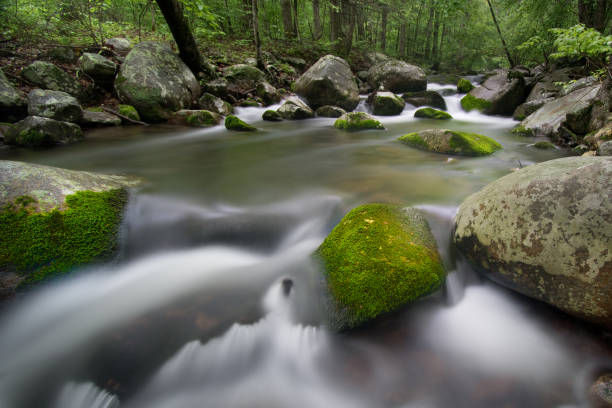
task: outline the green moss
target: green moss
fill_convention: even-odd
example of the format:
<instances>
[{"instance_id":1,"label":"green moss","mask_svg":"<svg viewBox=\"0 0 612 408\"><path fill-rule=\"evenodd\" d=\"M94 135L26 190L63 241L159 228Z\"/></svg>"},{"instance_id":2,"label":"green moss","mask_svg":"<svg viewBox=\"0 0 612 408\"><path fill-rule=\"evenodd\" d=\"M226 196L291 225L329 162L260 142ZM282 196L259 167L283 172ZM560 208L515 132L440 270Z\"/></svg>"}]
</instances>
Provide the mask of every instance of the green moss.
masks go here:
<instances>
[{"instance_id":1,"label":"green moss","mask_svg":"<svg viewBox=\"0 0 612 408\"><path fill-rule=\"evenodd\" d=\"M533 130L529 129L522 125L517 126L511 130L511 133L515 134L520 136L531 137L535 136Z\"/></svg>"},{"instance_id":2,"label":"green moss","mask_svg":"<svg viewBox=\"0 0 612 408\"><path fill-rule=\"evenodd\" d=\"M19 146L28 147L41 147L48 146L53 143L50 138L47 134L37 129L27 129L20 132L17 137L16 142Z\"/></svg>"},{"instance_id":3,"label":"green moss","mask_svg":"<svg viewBox=\"0 0 612 408\"><path fill-rule=\"evenodd\" d=\"M474 87L470 81L464 78L460 78L457 83L457 88L458 92L463 93L467 93L471 91Z\"/></svg>"},{"instance_id":4,"label":"green moss","mask_svg":"<svg viewBox=\"0 0 612 408\"><path fill-rule=\"evenodd\" d=\"M281 63L277 65L277 67L279 70L279 71L289 75L294 75L296 74L296 70L290 65L285 63Z\"/></svg>"},{"instance_id":5,"label":"green moss","mask_svg":"<svg viewBox=\"0 0 612 408\"><path fill-rule=\"evenodd\" d=\"M464 110L467 111L477 110L482 112L491 107L492 104L490 102L483 99L477 98L471 95L472 94L468 94L461 99L461 105Z\"/></svg>"},{"instance_id":6,"label":"green moss","mask_svg":"<svg viewBox=\"0 0 612 408\"><path fill-rule=\"evenodd\" d=\"M421 108L415 112L415 118L426 118L440 120L449 120L453 118L449 113L431 108Z\"/></svg>"},{"instance_id":7,"label":"green moss","mask_svg":"<svg viewBox=\"0 0 612 408\"><path fill-rule=\"evenodd\" d=\"M377 120L362 112L352 112L344 115L335 121L334 128L351 131L356 131L369 129L384 130L383 125Z\"/></svg>"},{"instance_id":8,"label":"green moss","mask_svg":"<svg viewBox=\"0 0 612 408\"><path fill-rule=\"evenodd\" d=\"M402 142L412 146L421 148L426 150L430 150L428 145L418 133L411 133L406 135L402 136L398 139Z\"/></svg>"},{"instance_id":9,"label":"green moss","mask_svg":"<svg viewBox=\"0 0 612 408\"><path fill-rule=\"evenodd\" d=\"M412 133L402 136L398 140L413 147L420 149L438 153L471 156L479 156L488 155L503 148L500 144L494 140L486 136L470 133L461 132L442 129L435 129L433 130L426 130L419 133Z\"/></svg>"},{"instance_id":10,"label":"green moss","mask_svg":"<svg viewBox=\"0 0 612 408\"><path fill-rule=\"evenodd\" d=\"M243 101L240 104L241 107L258 107L259 105L259 104L256 100L252 99L247 99Z\"/></svg>"},{"instance_id":11,"label":"green moss","mask_svg":"<svg viewBox=\"0 0 612 408\"><path fill-rule=\"evenodd\" d=\"M449 141L450 147L455 151L459 151L463 154L476 155L474 156L488 155L503 148L497 141L496 141L486 136L472 133L452 131L452 135Z\"/></svg>"},{"instance_id":12,"label":"green moss","mask_svg":"<svg viewBox=\"0 0 612 408\"><path fill-rule=\"evenodd\" d=\"M187 115L185 119L187 123L191 126L200 127L213 126L217 125L219 121L217 117L210 112L205 110L201 110L194 113Z\"/></svg>"},{"instance_id":13,"label":"green moss","mask_svg":"<svg viewBox=\"0 0 612 408\"><path fill-rule=\"evenodd\" d=\"M268 121L282 121L282 119L281 115L277 112L273 110L266 110L262 115L262 119Z\"/></svg>"},{"instance_id":14,"label":"green moss","mask_svg":"<svg viewBox=\"0 0 612 408\"><path fill-rule=\"evenodd\" d=\"M133 120L141 121L140 116L138 112L133 106L124 104L120 104L122 105L119 105L119 113Z\"/></svg>"},{"instance_id":15,"label":"green moss","mask_svg":"<svg viewBox=\"0 0 612 408\"><path fill-rule=\"evenodd\" d=\"M518 113L520 114L516 114L514 117L515 120L522 121L526 118L526 115L522 113Z\"/></svg>"},{"instance_id":16,"label":"green moss","mask_svg":"<svg viewBox=\"0 0 612 408\"><path fill-rule=\"evenodd\" d=\"M257 128L248 124L237 117L233 115L228 115L225 120L225 126L228 130L243 131L256 131Z\"/></svg>"},{"instance_id":17,"label":"green moss","mask_svg":"<svg viewBox=\"0 0 612 408\"><path fill-rule=\"evenodd\" d=\"M546 141L541 141L534 144L534 147L540 149L548 149L555 148L554 144L551 143Z\"/></svg>"},{"instance_id":18,"label":"green moss","mask_svg":"<svg viewBox=\"0 0 612 408\"><path fill-rule=\"evenodd\" d=\"M341 220L315 253L323 262L329 289L337 307L341 309L341 321L331 322L335 328L346 328L356 326L426 295L438 289L444 281L445 273L433 237L425 220L417 210L382 204L368 204L354 209Z\"/></svg>"},{"instance_id":19,"label":"green moss","mask_svg":"<svg viewBox=\"0 0 612 408\"><path fill-rule=\"evenodd\" d=\"M74 268L111 255L117 246L117 233L127 195L123 189L104 192L81 191L66 197L66 209L55 209L49 212L35 213L36 200L26 196L16 199L14 203L5 206L0 212L0 268L10 267L27 276L25 282L34 283L69 271Z\"/></svg>"}]
</instances>

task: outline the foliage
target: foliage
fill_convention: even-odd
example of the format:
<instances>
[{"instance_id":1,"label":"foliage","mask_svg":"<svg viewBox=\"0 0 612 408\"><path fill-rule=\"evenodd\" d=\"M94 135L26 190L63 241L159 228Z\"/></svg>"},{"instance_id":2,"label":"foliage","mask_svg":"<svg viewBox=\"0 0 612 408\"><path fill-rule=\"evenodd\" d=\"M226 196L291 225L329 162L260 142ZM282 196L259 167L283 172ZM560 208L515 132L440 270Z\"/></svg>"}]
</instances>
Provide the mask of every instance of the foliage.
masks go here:
<instances>
[{"instance_id":1,"label":"foliage","mask_svg":"<svg viewBox=\"0 0 612 408\"><path fill-rule=\"evenodd\" d=\"M604 36L599 32L591 28L586 28L583 24L579 24L566 29L557 28L551 30L556 36L555 45L558 51L551 55L554 58L569 58L575 60L579 60L585 58L592 67L601 68L607 64L607 58L612 52L612 35L608 36Z\"/></svg>"}]
</instances>

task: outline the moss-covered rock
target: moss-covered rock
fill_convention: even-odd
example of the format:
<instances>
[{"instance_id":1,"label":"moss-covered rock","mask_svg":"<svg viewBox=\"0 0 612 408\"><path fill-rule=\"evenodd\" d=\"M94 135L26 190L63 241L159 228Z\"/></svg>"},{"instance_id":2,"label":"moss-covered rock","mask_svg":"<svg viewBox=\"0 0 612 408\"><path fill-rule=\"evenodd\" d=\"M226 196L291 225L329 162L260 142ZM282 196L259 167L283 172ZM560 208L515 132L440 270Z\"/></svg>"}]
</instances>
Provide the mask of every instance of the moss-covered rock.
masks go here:
<instances>
[{"instance_id":1,"label":"moss-covered rock","mask_svg":"<svg viewBox=\"0 0 612 408\"><path fill-rule=\"evenodd\" d=\"M82 97L82 87L76 79L52 63L41 61L35 61L22 70L21 75L30 82L43 89L65 92L73 96L78 98Z\"/></svg>"},{"instance_id":2,"label":"moss-covered rock","mask_svg":"<svg viewBox=\"0 0 612 408\"><path fill-rule=\"evenodd\" d=\"M239 106L242 107L259 107L260 105L260 104L256 99L248 98L239 103Z\"/></svg>"},{"instance_id":3,"label":"moss-covered rock","mask_svg":"<svg viewBox=\"0 0 612 408\"><path fill-rule=\"evenodd\" d=\"M483 99L478 98L468 93L466 96L461 99L461 105L464 110L467 111L477 110L482 112L486 110L491 107L491 103Z\"/></svg>"},{"instance_id":4,"label":"moss-covered rock","mask_svg":"<svg viewBox=\"0 0 612 408\"><path fill-rule=\"evenodd\" d=\"M118 38L113 38L107 39L104 43L104 45L112 49L121 55L127 54L132 48L132 44L128 39L124 38L116 37Z\"/></svg>"},{"instance_id":5,"label":"moss-covered rock","mask_svg":"<svg viewBox=\"0 0 612 408\"><path fill-rule=\"evenodd\" d=\"M343 115L335 121L334 126L335 128L344 130L353 131L365 130L369 129L384 130L384 126L377 120L372 117L366 113L362 112L350 112Z\"/></svg>"},{"instance_id":6,"label":"moss-covered rock","mask_svg":"<svg viewBox=\"0 0 612 408\"><path fill-rule=\"evenodd\" d=\"M31 148L48 147L61 144L68 144L80 141L83 137L83 133L80 127L75 124L37 116L28 116L27 118L17 123L5 134L4 143L14 145Z\"/></svg>"},{"instance_id":7,"label":"moss-covered rock","mask_svg":"<svg viewBox=\"0 0 612 408\"><path fill-rule=\"evenodd\" d=\"M28 111L31 116L40 116L66 122L79 122L83 115L81 106L76 98L64 92L47 90L35 89L28 94Z\"/></svg>"},{"instance_id":8,"label":"moss-covered rock","mask_svg":"<svg viewBox=\"0 0 612 408\"><path fill-rule=\"evenodd\" d=\"M7 122L15 122L24 118L27 116L27 103L24 97L8 80L0 68L0 121Z\"/></svg>"},{"instance_id":9,"label":"moss-covered rock","mask_svg":"<svg viewBox=\"0 0 612 408\"><path fill-rule=\"evenodd\" d=\"M291 120L297 120L313 118L314 116L314 111L307 105L297 97L290 97L285 101L277 111L284 119Z\"/></svg>"},{"instance_id":10,"label":"moss-covered rock","mask_svg":"<svg viewBox=\"0 0 612 408\"><path fill-rule=\"evenodd\" d=\"M400 141L406 144L419 149L438 153L469 156L482 156L489 155L503 148L500 144L494 140L486 136L470 133L441 129L431 129L405 135L399 138Z\"/></svg>"},{"instance_id":11,"label":"moss-covered rock","mask_svg":"<svg viewBox=\"0 0 612 408\"><path fill-rule=\"evenodd\" d=\"M220 98L210 93L204 93L199 100L199 104L200 108L225 116L233 113L233 109L232 105Z\"/></svg>"},{"instance_id":12,"label":"moss-covered rock","mask_svg":"<svg viewBox=\"0 0 612 408\"><path fill-rule=\"evenodd\" d=\"M257 97L261 99L265 106L268 106L273 104L280 103L281 97L276 88L267 82L265 81L257 84L256 89L256 93Z\"/></svg>"},{"instance_id":13,"label":"moss-covered rock","mask_svg":"<svg viewBox=\"0 0 612 408\"><path fill-rule=\"evenodd\" d=\"M275 122L283 120L282 116L276 111L272 110L266 110L262 115L262 119L266 121L275 121Z\"/></svg>"},{"instance_id":14,"label":"moss-covered rock","mask_svg":"<svg viewBox=\"0 0 612 408\"><path fill-rule=\"evenodd\" d=\"M128 117L128 118L133 120L140 121L141 119L139 114L137 110L133 106L125 104L120 104L119 106L119 110L118 112L122 115ZM128 124L131 122L125 121L124 120L124 124Z\"/></svg>"},{"instance_id":15,"label":"moss-covered rock","mask_svg":"<svg viewBox=\"0 0 612 408\"><path fill-rule=\"evenodd\" d=\"M326 105L319 107L315 112L317 116L322 117L334 118L338 118L347 113L345 110L339 107L335 106L327 105Z\"/></svg>"},{"instance_id":16,"label":"moss-covered rock","mask_svg":"<svg viewBox=\"0 0 612 408\"><path fill-rule=\"evenodd\" d=\"M474 87L470 81L464 78L460 78L457 83L457 89L459 93L469 93Z\"/></svg>"},{"instance_id":17,"label":"moss-covered rock","mask_svg":"<svg viewBox=\"0 0 612 408\"><path fill-rule=\"evenodd\" d=\"M433 91L422 91L418 92L407 92L402 95L402 99L407 103L415 107L427 106L439 109L446 110L447 106L445 101L442 95L437 92Z\"/></svg>"},{"instance_id":18,"label":"moss-covered rock","mask_svg":"<svg viewBox=\"0 0 612 408\"><path fill-rule=\"evenodd\" d=\"M83 115L79 123L85 127L98 127L113 126L117 126L121 125L122 121L119 117L110 113L102 111L96 112L87 109L83 111Z\"/></svg>"},{"instance_id":19,"label":"moss-covered rock","mask_svg":"<svg viewBox=\"0 0 612 408\"><path fill-rule=\"evenodd\" d=\"M547 149L554 149L555 147L555 145L550 142L544 141L538 141L540 142L536 142L533 146L538 149L546 150Z\"/></svg>"},{"instance_id":20,"label":"moss-covered rock","mask_svg":"<svg viewBox=\"0 0 612 408\"><path fill-rule=\"evenodd\" d=\"M453 118L449 113L431 108L421 108L415 112L414 116L417 118L423 118L439 120L449 120Z\"/></svg>"},{"instance_id":21,"label":"moss-covered rock","mask_svg":"<svg viewBox=\"0 0 612 408\"><path fill-rule=\"evenodd\" d=\"M399 115L403 110L406 104L404 100L400 97L391 92L382 92L380 91L373 94L368 98L368 102L372 105L373 113L375 115L386 116L390 116Z\"/></svg>"},{"instance_id":22,"label":"moss-covered rock","mask_svg":"<svg viewBox=\"0 0 612 408\"><path fill-rule=\"evenodd\" d=\"M329 311L330 324L334 329L341 330L351 328L368 322L383 314L394 311L403 305L414 301L439 289L445 278L445 272L437 250L436 243L425 220L418 210L383 204L368 204L356 208L346 215L328 236L316 252L316 256L322 260L328 289L331 296Z\"/></svg>"},{"instance_id":23,"label":"moss-covered rock","mask_svg":"<svg viewBox=\"0 0 612 408\"><path fill-rule=\"evenodd\" d=\"M529 129L524 126L520 124L512 128L511 133L512 133L519 136L528 137L534 137L535 135L533 130Z\"/></svg>"},{"instance_id":24,"label":"moss-covered rock","mask_svg":"<svg viewBox=\"0 0 612 408\"><path fill-rule=\"evenodd\" d=\"M206 127L215 126L220 123L222 118L219 114L205 110L182 110L176 112L169 118L168 123L178 125L197 127Z\"/></svg>"},{"instance_id":25,"label":"moss-covered rock","mask_svg":"<svg viewBox=\"0 0 612 408\"><path fill-rule=\"evenodd\" d=\"M79 59L79 66L82 71L91 77L97 82L112 82L118 66L112 61L99 54L93 53L84 53Z\"/></svg>"},{"instance_id":26,"label":"moss-covered rock","mask_svg":"<svg viewBox=\"0 0 612 408\"><path fill-rule=\"evenodd\" d=\"M223 74L227 81L237 87L245 89L251 89L256 88L257 84L266 80L264 72L255 67L245 64L237 64L225 68Z\"/></svg>"},{"instance_id":27,"label":"moss-covered rock","mask_svg":"<svg viewBox=\"0 0 612 408\"><path fill-rule=\"evenodd\" d=\"M76 267L109 257L117 247L117 233L126 199L126 188L136 182L119 176L101 175L17 162L0 161L0 184L3 188L0 192L0 269L17 273L21 282L34 283L49 277L68 272ZM7 289L3 284L4 291L0 296L7 296L16 288L15 283Z\"/></svg>"},{"instance_id":28,"label":"moss-covered rock","mask_svg":"<svg viewBox=\"0 0 612 408\"><path fill-rule=\"evenodd\" d=\"M524 102L527 95L527 88L523 77L510 75L507 70L497 70L495 74L486 79L482 85L472 90L461 101L462 106L467 112L475 109L489 115L512 115L517 106Z\"/></svg>"},{"instance_id":29,"label":"moss-covered rock","mask_svg":"<svg viewBox=\"0 0 612 408\"><path fill-rule=\"evenodd\" d=\"M255 131L258 129L253 126L248 124L237 117L233 115L228 115L225 120L225 125L226 129L230 130L239 131Z\"/></svg>"}]
</instances>

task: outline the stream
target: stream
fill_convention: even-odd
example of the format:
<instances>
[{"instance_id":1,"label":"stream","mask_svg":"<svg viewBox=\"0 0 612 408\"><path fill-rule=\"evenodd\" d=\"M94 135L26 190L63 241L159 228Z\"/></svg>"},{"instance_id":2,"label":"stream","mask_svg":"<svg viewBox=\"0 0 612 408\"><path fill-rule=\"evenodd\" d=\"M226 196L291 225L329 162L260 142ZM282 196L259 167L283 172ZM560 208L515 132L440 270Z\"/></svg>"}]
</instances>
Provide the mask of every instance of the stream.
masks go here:
<instances>
[{"instance_id":1,"label":"stream","mask_svg":"<svg viewBox=\"0 0 612 408\"><path fill-rule=\"evenodd\" d=\"M121 231L121 248L116 260L95 265L22 294L0 308L0 407L99 408L277 408L582 407L597 370L612 367L612 349L609 340L560 312L486 281L456 254L450 239L456 207L469 195L516 168L569 155L565 149L537 150L533 140L511 134L514 120L461 111L458 94L444 97L454 120L445 122L412 118L416 109L408 105L399 117L378 117L387 130L349 133L333 129L334 119L323 118L275 123L260 120L264 108L238 108L236 115L261 129L254 135L228 131L222 126L200 129L162 125L91 130L82 143L48 150L0 149L0 159L24 161L78 170L135 175L145 181L131 196ZM449 275L444 290L355 331L337 334L326 329L320 308L321 272L309 256L349 209L371 201L421 207L429 221ZM498 140L505 149L483 158L452 157L413 149L395 140L408 132L441 127L484 134ZM430 91L444 89L443 85L429 84ZM368 110L362 101L357 110Z\"/></svg>"}]
</instances>

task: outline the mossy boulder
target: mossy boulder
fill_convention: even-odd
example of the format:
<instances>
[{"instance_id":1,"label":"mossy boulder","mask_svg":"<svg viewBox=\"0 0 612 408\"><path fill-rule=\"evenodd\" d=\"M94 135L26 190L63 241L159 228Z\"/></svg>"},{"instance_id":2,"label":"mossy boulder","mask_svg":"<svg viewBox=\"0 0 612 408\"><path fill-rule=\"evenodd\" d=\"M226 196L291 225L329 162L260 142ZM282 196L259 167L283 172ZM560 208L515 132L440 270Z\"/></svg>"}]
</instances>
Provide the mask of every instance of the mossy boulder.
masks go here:
<instances>
[{"instance_id":1,"label":"mossy boulder","mask_svg":"<svg viewBox=\"0 0 612 408\"><path fill-rule=\"evenodd\" d=\"M470 133L456 131L443 129L431 129L405 135L399 138L400 141L410 146L423 150L445 154L469 156L482 156L489 155L503 148L500 144L494 140L486 136Z\"/></svg>"},{"instance_id":2,"label":"mossy boulder","mask_svg":"<svg viewBox=\"0 0 612 408\"><path fill-rule=\"evenodd\" d=\"M609 224L612 219L612 157L568 157L528 166L495 181L466 199L460 207L456 217L454 239L458 249L476 266L497 282L530 297L546 302L568 313L592 322L612 327L612 229Z\"/></svg>"},{"instance_id":3,"label":"mossy boulder","mask_svg":"<svg viewBox=\"0 0 612 408\"><path fill-rule=\"evenodd\" d=\"M473 110L477 110L481 112L485 111L491 107L491 103L483 99L475 97L471 94L467 94L466 96L462 98L460 102L462 107L465 111L469 112Z\"/></svg>"},{"instance_id":4,"label":"mossy boulder","mask_svg":"<svg viewBox=\"0 0 612 408\"><path fill-rule=\"evenodd\" d=\"M35 89L28 94L28 113L32 116L39 116L66 122L79 122L83 115L82 108L76 98L64 92L47 90Z\"/></svg>"},{"instance_id":5,"label":"mossy boulder","mask_svg":"<svg viewBox=\"0 0 612 408\"><path fill-rule=\"evenodd\" d=\"M598 147L597 151L597 155L600 156L612 156L612 141L606 141L602 143Z\"/></svg>"},{"instance_id":6,"label":"mossy boulder","mask_svg":"<svg viewBox=\"0 0 612 408\"><path fill-rule=\"evenodd\" d=\"M229 83L227 79L223 78L218 78L205 83L203 87L204 91L218 97L222 98L226 98L229 93Z\"/></svg>"},{"instance_id":7,"label":"mossy boulder","mask_svg":"<svg viewBox=\"0 0 612 408\"><path fill-rule=\"evenodd\" d=\"M83 95L83 90L79 82L73 77L57 66L51 63L42 61L35 61L22 70L21 75L30 82L43 89L65 92L80 99Z\"/></svg>"},{"instance_id":8,"label":"mossy boulder","mask_svg":"<svg viewBox=\"0 0 612 408\"><path fill-rule=\"evenodd\" d=\"M474 87L472 83L468 80L464 78L460 78L457 83L457 89L459 93L469 93Z\"/></svg>"},{"instance_id":9,"label":"mossy boulder","mask_svg":"<svg viewBox=\"0 0 612 408\"><path fill-rule=\"evenodd\" d=\"M331 55L327 55L321 58L304 73L295 83L294 92L307 100L309 105L314 109L327 105L332 105L339 106L348 111L352 110L359 104L359 93L357 84L348 63L343 59L339 57Z\"/></svg>"},{"instance_id":10,"label":"mossy boulder","mask_svg":"<svg viewBox=\"0 0 612 408\"><path fill-rule=\"evenodd\" d=\"M86 109L83 112L82 118L79 122L82 126L87 127L96 127L117 126L121 125L122 119L117 116L107 112L101 111L99 112Z\"/></svg>"},{"instance_id":11,"label":"mossy boulder","mask_svg":"<svg viewBox=\"0 0 612 408\"><path fill-rule=\"evenodd\" d=\"M402 98L391 92L380 91L371 95L368 100L372 107L373 113L374 115L389 116L399 115L403 110L406 104Z\"/></svg>"},{"instance_id":12,"label":"mossy boulder","mask_svg":"<svg viewBox=\"0 0 612 408\"><path fill-rule=\"evenodd\" d=\"M51 49L45 54L50 58L54 60L66 63L73 63L75 60L77 55L76 54L72 47L64 46L60 46Z\"/></svg>"},{"instance_id":13,"label":"mossy boulder","mask_svg":"<svg viewBox=\"0 0 612 408\"><path fill-rule=\"evenodd\" d=\"M1 69L0 70L0 122L15 122L24 118L27 116L27 102L23 95L10 83Z\"/></svg>"},{"instance_id":14,"label":"mossy boulder","mask_svg":"<svg viewBox=\"0 0 612 408\"><path fill-rule=\"evenodd\" d=\"M255 99L251 98L247 98L239 103L239 106L242 107L259 107L261 106L259 102Z\"/></svg>"},{"instance_id":15,"label":"mossy boulder","mask_svg":"<svg viewBox=\"0 0 612 408\"><path fill-rule=\"evenodd\" d=\"M512 128L511 133L513 134L524 137L534 137L535 135L532 129L527 129L527 128L520 124Z\"/></svg>"},{"instance_id":16,"label":"mossy boulder","mask_svg":"<svg viewBox=\"0 0 612 408\"><path fill-rule=\"evenodd\" d=\"M63 144L68 144L77 142L83 139L83 133L80 127L75 124L37 116L30 116L17 123L5 134L4 141L5 144L14 145L31 148L48 147Z\"/></svg>"},{"instance_id":17,"label":"mossy boulder","mask_svg":"<svg viewBox=\"0 0 612 408\"><path fill-rule=\"evenodd\" d=\"M257 131L257 128L253 126L248 124L237 117L233 115L228 115L225 120L225 125L226 129L230 130L239 131L246 131L250 132Z\"/></svg>"},{"instance_id":18,"label":"mossy boulder","mask_svg":"<svg viewBox=\"0 0 612 408\"><path fill-rule=\"evenodd\" d=\"M414 116L417 118L422 118L440 120L448 120L452 119L452 115L446 112L438 110L431 108L421 108L415 112Z\"/></svg>"},{"instance_id":19,"label":"mossy boulder","mask_svg":"<svg viewBox=\"0 0 612 408\"><path fill-rule=\"evenodd\" d=\"M402 95L402 99L407 103L415 107L427 106L439 109L446 110L447 106L445 101L442 95L437 92L433 91L422 91L418 92L407 92Z\"/></svg>"},{"instance_id":20,"label":"mossy boulder","mask_svg":"<svg viewBox=\"0 0 612 408\"><path fill-rule=\"evenodd\" d=\"M381 85L384 89L395 93L399 93L417 91L425 91L427 86L427 79L424 70L419 67L409 64L403 61L392 59L377 63L368 70L368 81L373 88L378 89Z\"/></svg>"},{"instance_id":21,"label":"mossy boulder","mask_svg":"<svg viewBox=\"0 0 612 408\"><path fill-rule=\"evenodd\" d=\"M112 82L113 79L117 70L117 65L112 61L99 54L93 53L84 53L79 59L79 65L81 70L92 78L97 82L101 82L105 83Z\"/></svg>"},{"instance_id":22,"label":"mossy boulder","mask_svg":"<svg viewBox=\"0 0 612 408\"><path fill-rule=\"evenodd\" d=\"M326 105L318 108L315 112L317 116L322 117L334 118L338 118L347 113L345 110L339 107L330 105Z\"/></svg>"},{"instance_id":23,"label":"mossy boulder","mask_svg":"<svg viewBox=\"0 0 612 408\"><path fill-rule=\"evenodd\" d=\"M9 161L0 161L0 265L1 297L10 296L18 283L34 283L56 275L68 272L79 266L106 259L117 250L117 234L127 196L126 188L136 182L123 177L68 170L33 164Z\"/></svg>"},{"instance_id":24,"label":"mossy boulder","mask_svg":"<svg viewBox=\"0 0 612 408\"><path fill-rule=\"evenodd\" d=\"M128 39L124 38L116 37L118 38L113 38L107 39L104 43L104 45L112 49L121 55L127 54L132 48L132 44Z\"/></svg>"},{"instance_id":25,"label":"mossy boulder","mask_svg":"<svg viewBox=\"0 0 612 408\"><path fill-rule=\"evenodd\" d=\"M134 120L139 121L141 120L140 116L137 110L133 106L125 104L120 104L118 108L118 113L129 118L130 119ZM131 122L122 120L123 124L131 124L129 123Z\"/></svg>"},{"instance_id":26,"label":"mossy boulder","mask_svg":"<svg viewBox=\"0 0 612 408\"><path fill-rule=\"evenodd\" d=\"M359 326L438 290L445 280L445 272L433 237L427 222L418 210L383 204L369 204L355 208L344 217L323 242L316 252L316 257L322 260L329 296L328 309L329 323L333 329L342 330Z\"/></svg>"},{"instance_id":27,"label":"mossy boulder","mask_svg":"<svg viewBox=\"0 0 612 408\"><path fill-rule=\"evenodd\" d=\"M264 81L257 84L256 89L256 93L257 97L261 99L264 104L264 106L268 106L273 104L280 103L281 97L277 89L266 81Z\"/></svg>"},{"instance_id":28,"label":"mossy boulder","mask_svg":"<svg viewBox=\"0 0 612 408\"><path fill-rule=\"evenodd\" d=\"M276 111L272 110L266 110L262 115L262 119L266 121L272 121L276 122L281 121L283 120L282 116Z\"/></svg>"},{"instance_id":29,"label":"mossy boulder","mask_svg":"<svg viewBox=\"0 0 612 408\"><path fill-rule=\"evenodd\" d=\"M199 100L199 104L200 108L225 116L233 113L233 109L232 105L220 98L210 93L204 93Z\"/></svg>"},{"instance_id":30,"label":"mossy boulder","mask_svg":"<svg viewBox=\"0 0 612 408\"><path fill-rule=\"evenodd\" d=\"M489 115L512 115L517 106L524 102L527 95L527 89L523 77L510 75L507 70L497 70L494 75L490 77L480 86L470 91L461 101L462 108L467 111L476 110Z\"/></svg>"},{"instance_id":31,"label":"mossy boulder","mask_svg":"<svg viewBox=\"0 0 612 408\"><path fill-rule=\"evenodd\" d=\"M314 117L314 111L307 105L297 97L291 97L286 99L284 103L280 107L277 111L284 119L293 120L309 119Z\"/></svg>"},{"instance_id":32,"label":"mossy boulder","mask_svg":"<svg viewBox=\"0 0 612 408\"><path fill-rule=\"evenodd\" d=\"M258 83L266 80L265 75L262 71L257 68L247 64L237 64L225 68L223 72L223 76L230 82L236 83L240 83L244 86L251 88L255 88Z\"/></svg>"},{"instance_id":33,"label":"mossy boulder","mask_svg":"<svg viewBox=\"0 0 612 408\"><path fill-rule=\"evenodd\" d=\"M169 118L168 123L178 125L197 127L205 127L216 126L221 122L222 118L219 114L205 110L182 110L176 112Z\"/></svg>"},{"instance_id":34,"label":"mossy boulder","mask_svg":"<svg viewBox=\"0 0 612 408\"><path fill-rule=\"evenodd\" d=\"M134 106L143 119L150 122L161 122L167 120L174 112L191 107L193 101L200 96L200 85L194 75L179 57L167 44L154 42L142 42L133 48L127 56L115 80L115 88L120 99L124 103Z\"/></svg>"},{"instance_id":35,"label":"mossy boulder","mask_svg":"<svg viewBox=\"0 0 612 408\"><path fill-rule=\"evenodd\" d=\"M366 113L362 112L350 112L343 115L334 122L334 127L338 129L350 131L356 131L372 129L379 130L385 130L384 126L377 120L371 116Z\"/></svg>"}]
</instances>

